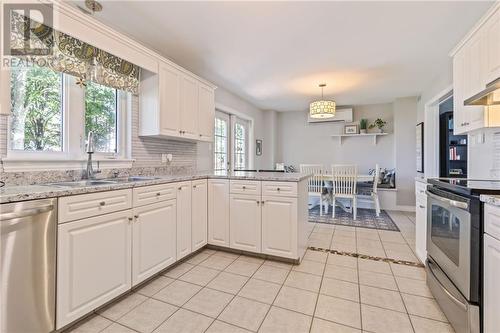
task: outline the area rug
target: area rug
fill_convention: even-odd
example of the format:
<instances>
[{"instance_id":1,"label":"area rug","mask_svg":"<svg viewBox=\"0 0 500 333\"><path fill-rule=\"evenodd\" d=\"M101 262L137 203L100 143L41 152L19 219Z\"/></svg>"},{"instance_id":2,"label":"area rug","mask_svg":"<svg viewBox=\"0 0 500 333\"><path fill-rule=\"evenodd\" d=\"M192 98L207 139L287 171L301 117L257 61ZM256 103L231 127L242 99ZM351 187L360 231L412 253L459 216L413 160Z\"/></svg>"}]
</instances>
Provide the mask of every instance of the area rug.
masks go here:
<instances>
[{"instance_id":1,"label":"area rug","mask_svg":"<svg viewBox=\"0 0 500 333\"><path fill-rule=\"evenodd\" d=\"M331 224L366 228L393 231L400 231L389 215L385 211L381 211L380 216L377 217L374 209L367 209L357 208L357 219L354 220L351 213L345 211L341 208L336 206L336 211L335 218L332 218L330 209L328 214L320 215L319 206L315 206L309 210L309 222Z\"/></svg>"}]
</instances>

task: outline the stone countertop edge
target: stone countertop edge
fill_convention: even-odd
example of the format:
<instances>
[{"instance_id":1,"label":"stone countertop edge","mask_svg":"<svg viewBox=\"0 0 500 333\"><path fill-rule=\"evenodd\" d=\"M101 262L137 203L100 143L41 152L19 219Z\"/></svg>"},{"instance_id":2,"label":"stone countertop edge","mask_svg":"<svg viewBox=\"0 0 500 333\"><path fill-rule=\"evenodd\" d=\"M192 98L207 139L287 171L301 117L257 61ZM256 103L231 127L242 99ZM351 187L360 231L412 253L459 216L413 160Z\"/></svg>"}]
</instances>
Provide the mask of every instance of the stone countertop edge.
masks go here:
<instances>
[{"instance_id":1,"label":"stone countertop edge","mask_svg":"<svg viewBox=\"0 0 500 333\"><path fill-rule=\"evenodd\" d=\"M300 173L253 173L243 172L235 174L217 174L215 173L205 174L154 176L159 178L155 179L102 185L96 185L80 187L73 187L55 186L40 184L21 186L7 186L0 188L0 204L40 199L59 197L82 194L124 189L154 185L158 185L184 181L204 179L221 179L244 180L266 181L299 182L310 177L312 175Z\"/></svg>"},{"instance_id":2,"label":"stone countertop edge","mask_svg":"<svg viewBox=\"0 0 500 333\"><path fill-rule=\"evenodd\" d=\"M486 195L482 194L484 195L480 195L480 199L482 202L496 206L500 206L500 196L498 195Z\"/></svg>"},{"instance_id":3,"label":"stone countertop edge","mask_svg":"<svg viewBox=\"0 0 500 333\"><path fill-rule=\"evenodd\" d=\"M427 183L427 178L424 176L416 176L415 178L415 182L416 181L423 183Z\"/></svg>"}]
</instances>

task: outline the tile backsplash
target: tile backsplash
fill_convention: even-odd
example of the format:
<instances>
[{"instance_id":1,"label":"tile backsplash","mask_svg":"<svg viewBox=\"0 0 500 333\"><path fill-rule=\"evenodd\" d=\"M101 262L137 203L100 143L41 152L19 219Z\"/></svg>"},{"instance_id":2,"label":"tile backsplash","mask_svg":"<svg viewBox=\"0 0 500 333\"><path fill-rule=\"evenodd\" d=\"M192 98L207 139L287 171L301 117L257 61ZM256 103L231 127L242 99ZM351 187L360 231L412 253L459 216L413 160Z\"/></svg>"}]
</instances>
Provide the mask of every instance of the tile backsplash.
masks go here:
<instances>
[{"instance_id":1,"label":"tile backsplash","mask_svg":"<svg viewBox=\"0 0 500 333\"><path fill-rule=\"evenodd\" d=\"M104 177L113 175L118 173L120 176L135 175L174 174L192 172L196 171L197 167L197 143L156 138L139 137L139 101L137 96L132 96L131 133L131 154L134 161L131 169L106 169L98 177ZM23 185L48 182L76 180L81 179L82 170L51 171L31 172L4 172L0 168L0 180L5 181L9 185ZM7 141L8 131L7 127L8 117L4 116L0 116L0 158L6 156L7 152ZM172 154L174 160L167 164L161 162L161 153Z\"/></svg>"}]
</instances>

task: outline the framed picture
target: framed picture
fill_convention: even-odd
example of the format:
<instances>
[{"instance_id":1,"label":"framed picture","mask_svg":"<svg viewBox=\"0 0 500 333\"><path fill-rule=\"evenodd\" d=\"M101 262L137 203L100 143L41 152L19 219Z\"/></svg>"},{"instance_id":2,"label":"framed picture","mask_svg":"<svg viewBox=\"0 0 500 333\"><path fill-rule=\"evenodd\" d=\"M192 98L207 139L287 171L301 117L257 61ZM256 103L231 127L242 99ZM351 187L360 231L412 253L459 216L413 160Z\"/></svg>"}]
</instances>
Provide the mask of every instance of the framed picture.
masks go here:
<instances>
[{"instance_id":1,"label":"framed picture","mask_svg":"<svg viewBox=\"0 0 500 333\"><path fill-rule=\"evenodd\" d=\"M352 125L345 125L344 128L344 134L359 134L358 127L357 123Z\"/></svg>"},{"instance_id":2,"label":"framed picture","mask_svg":"<svg viewBox=\"0 0 500 333\"><path fill-rule=\"evenodd\" d=\"M256 154L257 156L261 156L262 154L262 140L258 139L256 141Z\"/></svg>"},{"instance_id":3,"label":"framed picture","mask_svg":"<svg viewBox=\"0 0 500 333\"><path fill-rule=\"evenodd\" d=\"M422 173L424 172L424 123L422 122L416 125L416 166L417 172Z\"/></svg>"}]
</instances>

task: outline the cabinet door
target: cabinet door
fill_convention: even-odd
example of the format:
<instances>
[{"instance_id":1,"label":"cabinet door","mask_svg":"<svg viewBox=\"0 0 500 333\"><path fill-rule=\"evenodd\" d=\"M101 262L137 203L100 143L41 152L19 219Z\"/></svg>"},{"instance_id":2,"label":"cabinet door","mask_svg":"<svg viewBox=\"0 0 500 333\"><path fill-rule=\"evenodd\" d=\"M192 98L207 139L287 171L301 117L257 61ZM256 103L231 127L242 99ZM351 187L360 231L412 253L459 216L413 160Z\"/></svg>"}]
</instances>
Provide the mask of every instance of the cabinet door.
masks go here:
<instances>
[{"instance_id":1,"label":"cabinet door","mask_svg":"<svg viewBox=\"0 0 500 333\"><path fill-rule=\"evenodd\" d=\"M162 135L179 136L180 124L180 118L181 110L180 105L181 97L180 93L181 83L181 73L176 69L165 64L160 64L159 71L159 84L160 106L160 132ZM144 112L148 110L141 110Z\"/></svg>"},{"instance_id":2,"label":"cabinet door","mask_svg":"<svg viewBox=\"0 0 500 333\"><path fill-rule=\"evenodd\" d=\"M197 181L193 181L192 184L192 248L193 252L207 244L207 213L208 215L207 206L208 205L207 198L207 180L201 180Z\"/></svg>"},{"instance_id":3,"label":"cabinet door","mask_svg":"<svg viewBox=\"0 0 500 333\"><path fill-rule=\"evenodd\" d=\"M192 252L191 249L192 240L191 239L191 216L191 182L187 181L187 182L176 183L177 187L177 233L177 260L181 259Z\"/></svg>"},{"instance_id":4,"label":"cabinet door","mask_svg":"<svg viewBox=\"0 0 500 333\"><path fill-rule=\"evenodd\" d=\"M231 194L230 197L230 247L235 249L244 250L252 252L261 252L261 215L260 196L249 195Z\"/></svg>"},{"instance_id":5,"label":"cabinet door","mask_svg":"<svg viewBox=\"0 0 500 333\"><path fill-rule=\"evenodd\" d=\"M268 196L262 196L262 252L266 254L289 258L297 260L297 198L290 197Z\"/></svg>"},{"instance_id":6,"label":"cabinet door","mask_svg":"<svg viewBox=\"0 0 500 333\"><path fill-rule=\"evenodd\" d=\"M500 77L500 9L498 9L494 15L490 18L486 24L485 29L486 49L487 47L486 56L486 71L485 76L486 84L492 82Z\"/></svg>"},{"instance_id":7,"label":"cabinet door","mask_svg":"<svg viewBox=\"0 0 500 333\"><path fill-rule=\"evenodd\" d=\"M484 272L483 276L484 292L484 332L496 332L500 326L500 318L499 314L500 304L500 291L498 278L500 275L500 241L487 234L484 234Z\"/></svg>"},{"instance_id":8,"label":"cabinet door","mask_svg":"<svg viewBox=\"0 0 500 333\"><path fill-rule=\"evenodd\" d=\"M135 285L143 281L172 264L176 261L176 199L170 200L140 207L134 209L133 237L132 272L132 284Z\"/></svg>"},{"instance_id":9,"label":"cabinet door","mask_svg":"<svg viewBox=\"0 0 500 333\"><path fill-rule=\"evenodd\" d=\"M416 198L416 246L416 253L421 262L424 263L427 257L426 245L427 223L427 211L426 207L427 205L426 200L427 196L424 194L417 194Z\"/></svg>"},{"instance_id":10,"label":"cabinet door","mask_svg":"<svg viewBox=\"0 0 500 333\"><path fill-rule=\"evenodd\" d=\"M198 82L194 79L188 76L183 75L181 79L181 99L180 128L182 132L182 136L186 138L193 139L199 139L197 131L198 131Z\"/></svg>"},{"instance_id":11,"label":"cabinet door","mask_svg":"<svg viewBox=\"0 0 500 333\"><path fill-rule=\"evenodd\" d=\"M229 247L230 246L229 237L230 239L229 228L230 225L229 220L230 203L229 196L229 180L222 179L220 180L208 180L208 243L214 245Z\"/></svg>"},{"instance_id":12,"label":"cabinet door","mask_svg":"<svg viewBox=\"0 0 500 333\"><path fill-rule=\"evenodd\" d=\"M198 131L200 139L206 141L213 141L213 135L215 116L215 99L214 90L211 88L200 83L199 88L198 113Z\"/></svg>"},{"instance_id":13,"label":"cabinet door","mask_svg":"<svg viewBox=\"0 0 500 333\"><path fill-rule=\"evenodd\" d=\"M131 288L131 232L132 210L117 212L58 225L57 291L57 329L81 317L123 293Z\"/></svg>"},{"instance_id":14,"label":"cabinet door","mask_svg":"<svg viewBox=\"0 0 500 333\"><path fill-rule=\"evenodd\" d=\"M465 47L465 58L464 99L471 97L485 88L485 66L486 54L484 32L480 29L467 44ZM482 106L464 106L465 118L465 126L466 132L485 127L485 108Z\"/></svg>"},{"instance_id":15,"label":"cabinet door","mask_svg":"<svg viewBox=\"0 0 500 333\"><path fill-rule=\"evenodd\" d=\"M456 135L465 133L466 129L466 113L464 103L463 105L465 90L464 92L465 70L465 50L461 48L455 55L453 59L453 94L454 108L453 112L454 120L454 134Z\"/></svg>"}]
</instances>

